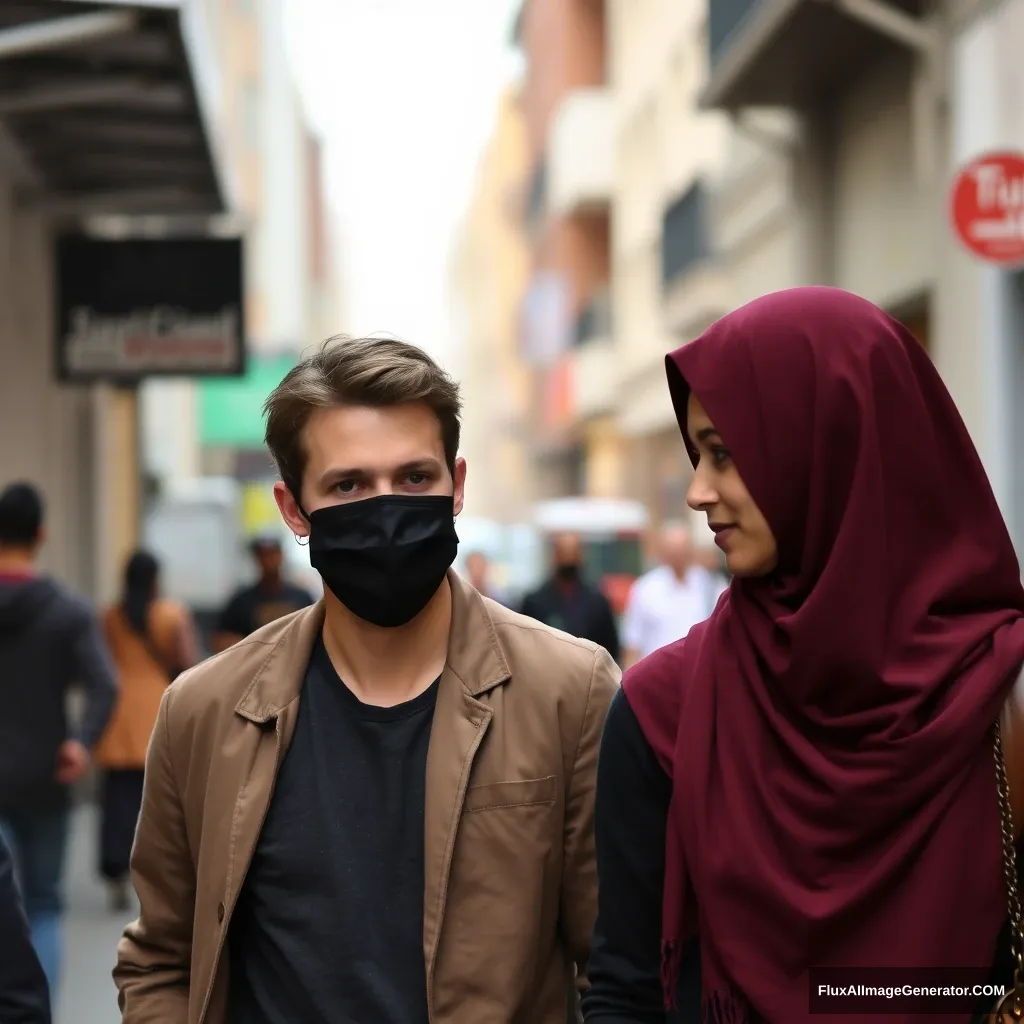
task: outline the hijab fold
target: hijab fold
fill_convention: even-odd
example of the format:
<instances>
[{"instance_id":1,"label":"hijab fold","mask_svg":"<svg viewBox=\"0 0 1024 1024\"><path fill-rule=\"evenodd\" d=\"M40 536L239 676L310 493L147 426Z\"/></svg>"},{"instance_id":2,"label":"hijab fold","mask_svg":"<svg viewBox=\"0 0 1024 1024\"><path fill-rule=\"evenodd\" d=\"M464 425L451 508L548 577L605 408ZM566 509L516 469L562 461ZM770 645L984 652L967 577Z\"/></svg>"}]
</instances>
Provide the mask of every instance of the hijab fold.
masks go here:
<instances>
[{"instance_id":1,"label":"hijab fold","mask_svg":"<svg viewBox=\"0 0 1024 1024\"><path fill-rule=\"evenodd\" d=\"M766 578L735 580L709 620L631 669L624 678L625 695L673 785L666 855L663 980L667 997L674 991L681 943L700 932L706 1021L826 1022L829 1016L809 1015L809 967L990 967L1006 908L991 730L1024 659L1024 596L1015 552L981 462L951 398L921 345L902 325L868 302L835 288L799 288L762 297L717 322L700 338L666 357L670 392L685 439L688 395L699 398L779 544L779 568ZM882 1024L924 1020L896 1012L872 1018Z\"/></svg>"}]
</instances>

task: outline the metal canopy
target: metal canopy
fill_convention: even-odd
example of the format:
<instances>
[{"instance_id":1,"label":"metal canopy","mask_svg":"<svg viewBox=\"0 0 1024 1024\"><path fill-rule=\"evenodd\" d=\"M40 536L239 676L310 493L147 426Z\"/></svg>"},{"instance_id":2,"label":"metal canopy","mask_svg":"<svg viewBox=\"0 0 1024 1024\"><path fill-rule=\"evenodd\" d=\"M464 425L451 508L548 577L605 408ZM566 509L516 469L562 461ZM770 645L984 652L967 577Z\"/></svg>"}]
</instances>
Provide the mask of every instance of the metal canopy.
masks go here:
<instances>
[{"instance_id":1,"label":"metal canopy","mask_svg":"<svg viewBox=\"0 0 1024 1024\"><path fill-rule=\"evenodd\" d=\"M183 29L181 4L172 0L140 0L136 3L71 0L4 0L0 5L0 123L31 169L35 189L58 209L85 213L208 214L224 212L226 201L201 109Z\"/></svg>"},{"instance_id":2,"label":"metal canopy","mask_svg":"<svg viewBox=\"0 0 1024 1024\"><path fill-rule=\"evenodd\" d=\"M828 100L873 64L882 54L906 47L910 41L899 34L916 25L921 0L789 0L725 0L722 10L746 11L724 38L711 48L711 74L699 101L702 107L734 109L763 106L805 108Z\"/></svg>"}]
</instances>

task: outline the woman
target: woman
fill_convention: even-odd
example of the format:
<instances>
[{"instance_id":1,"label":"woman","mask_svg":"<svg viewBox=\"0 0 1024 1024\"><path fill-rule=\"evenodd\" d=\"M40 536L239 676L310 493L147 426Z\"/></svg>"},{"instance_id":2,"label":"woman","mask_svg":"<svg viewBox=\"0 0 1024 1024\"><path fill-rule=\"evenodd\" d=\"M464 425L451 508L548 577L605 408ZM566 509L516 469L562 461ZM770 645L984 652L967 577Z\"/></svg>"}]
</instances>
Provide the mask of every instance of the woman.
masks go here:
<instances>
[{"instance_id":1,"label":"woman","mask_svg":"<svg viewBox=\"0 0 1024 1024\"><path fill-rule=\"evenodd\" d=\"M105 771L102 783L101 872L111 885L112 904L116 910L127 907L129 858L141 802L145 756L163 692L177 674L197 662L193 625L187 610L178 603L158 596L159 564L154 556L142 550L132 555L126 566L123 597L120 604L105 611L104 632L119 675L119 698L109 724L97 748L96 761Z\"/></svg>"},{"instance_id":2,"label":"woman","mask_svg":"<svg viewBox=\"0 0 1024 1024\"><path fill-rule=\"evenodd\" d=\"M670 392L695 473L688 495L690 507L705 514L734 580L709 620L628 672L608 718L599 771L596 818L600 896L585 1012L588 1021L664 1022L666 1003L685 1021L787 1024L834 1019L886 1022L965 1021L995 1003L819 1003L810 1014L811 970L824 967L974 968L972 977L1012 983L1004 854L1010 858L1024 807L1024 685L1014 688L1024 657L1024 595L1014 550L979 459L947 391L923 349L903 327L870 303L834 288L802 288L763 297L726 317L666 360ZM1001 721L1012 810L1007 844L1000 828L1011 809L997 792L996 721Z\"/></svg>"}]
</instances>

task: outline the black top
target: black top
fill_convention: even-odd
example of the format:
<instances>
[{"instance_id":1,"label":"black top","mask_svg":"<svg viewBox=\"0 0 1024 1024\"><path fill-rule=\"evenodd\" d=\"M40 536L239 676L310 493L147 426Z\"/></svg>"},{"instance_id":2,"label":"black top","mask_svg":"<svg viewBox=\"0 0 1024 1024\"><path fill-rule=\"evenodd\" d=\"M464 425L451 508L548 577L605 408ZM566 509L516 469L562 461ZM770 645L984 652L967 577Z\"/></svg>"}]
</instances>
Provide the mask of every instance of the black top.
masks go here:
<instances>
[{"instance_id":1,"label":"black top","mask_svg":"<svg viewBox=\"0 0 1024 1024\"><path fill-rule=\"evenodd\" d=\"M525 597L521 610L523 614L576 637L589 640L605 648L614 660L618 661L620 654L620 644L615 618L607 598L597 589L584 582L577 583L571 588L564 589L552 580Z\"/></svg>"},{"instance_id":2,"label":"black top","mask_svg":"<svg viewBox=\"0 0 1024 1024\"><path fill-rule=\"evenodd\" d=\"M660 977L666 824L672 785L643 734L634 714L621 690L613 698L605 724L599 761L595 813L595 835L599 884L599 907L587 973L591 986L582 1001L585 1019L610 1024L659 1024L701 1021L699 957L696 940L684 955L677 998L678 1014L666 1014Z\"/></svg>"},{"instance_id":3,"label":"black top","mask_svg":"<svg viewBox=\"0 0 1024 1024\"><path fill-rule=\"evenodd\" d=\"M23 579L0 576L0 714L0 812L55 810L67 804L68 788L55 779L57 751L62 743L73 736L91 749L98 741L112 712L117 693L116 675L97 620L87 603L46 576ZM75 685L82 685L87 698L80 728L75 732L70 731L66 713L68 691Z\"/></svg>"},{"instance_id":4,"label":"black top","mask_svg":"<svg viewBox=\"0 0 1024 1024\"><path fill-rule=\"evenodd\" d=\"M2 836L0 836L0 1020L6 1024L50 1024L51 1018L47 981L30 940L28 927L14 880L11 854Z\"/></svg>"},{"instance_id":5,"label":"black top","mask_svg":"<svg viewBox=\"0 0 1024 1024\"><path fill-rule=\"evenodd\" d=\"M423 931L425 771L437 684L409 702L385 709L361 703L336 675L322 643L318 643L303 683L294 736L281 766L268 813L231 923L231 1024L427 1024Z\"/></svg>"},{"instance_id":6,"label":"black top","mask_svg":"<svg viewBox=\"0 0 1024 1024\"><path fill-rule=\"evenodd\" d=\"M651 749L621 689L612 701L606 721L599 760L595 813L595 834L599 884L599 907L588 970L591 988L583 998L584 1020L612 1024L687 1024L701 1022L700 961L697 940L693 940L682 961L676 1013L665 1013L660 977L660 960L666 825L673 786ZM1005 925L998 940L991 978L994 983L1009 984L1012 977L1009 923ZM1024 879L1024 843L1018 844L1018 875Z\"/></svg>"},{"instance_id":7,"label":"black top","mask_svg":"<svg viewBox=\"0 0 1024 1024\"><path fill-rule=\"evenodd\" d=\"M268 588L259 583L241 589L236 592L220 616L218 629L223 632L246 637L261 627L300 609L312 605L315 600L307 590L282 580L279 587Z\"/></svg>"}]
</instances>

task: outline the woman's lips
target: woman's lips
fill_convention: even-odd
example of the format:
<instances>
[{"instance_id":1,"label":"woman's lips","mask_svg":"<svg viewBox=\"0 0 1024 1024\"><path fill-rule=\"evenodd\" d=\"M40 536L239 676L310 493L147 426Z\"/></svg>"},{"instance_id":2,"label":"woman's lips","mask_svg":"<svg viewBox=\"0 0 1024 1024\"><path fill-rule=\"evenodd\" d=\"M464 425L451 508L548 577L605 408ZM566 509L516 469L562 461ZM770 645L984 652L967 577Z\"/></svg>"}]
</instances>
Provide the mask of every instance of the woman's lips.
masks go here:
<instances>
[{"instance_id":1,"label":"woman's lips","mask_svg":"<svg viewBox=\"0 0 1024 1024\"><path fill-rule=\"evenodd\" d=\"M724 548L728 539L734 531L735 527L731 525L727 526L711 527L715 535L714 541L718 547Z\"/></svg>"}]
</instances>

